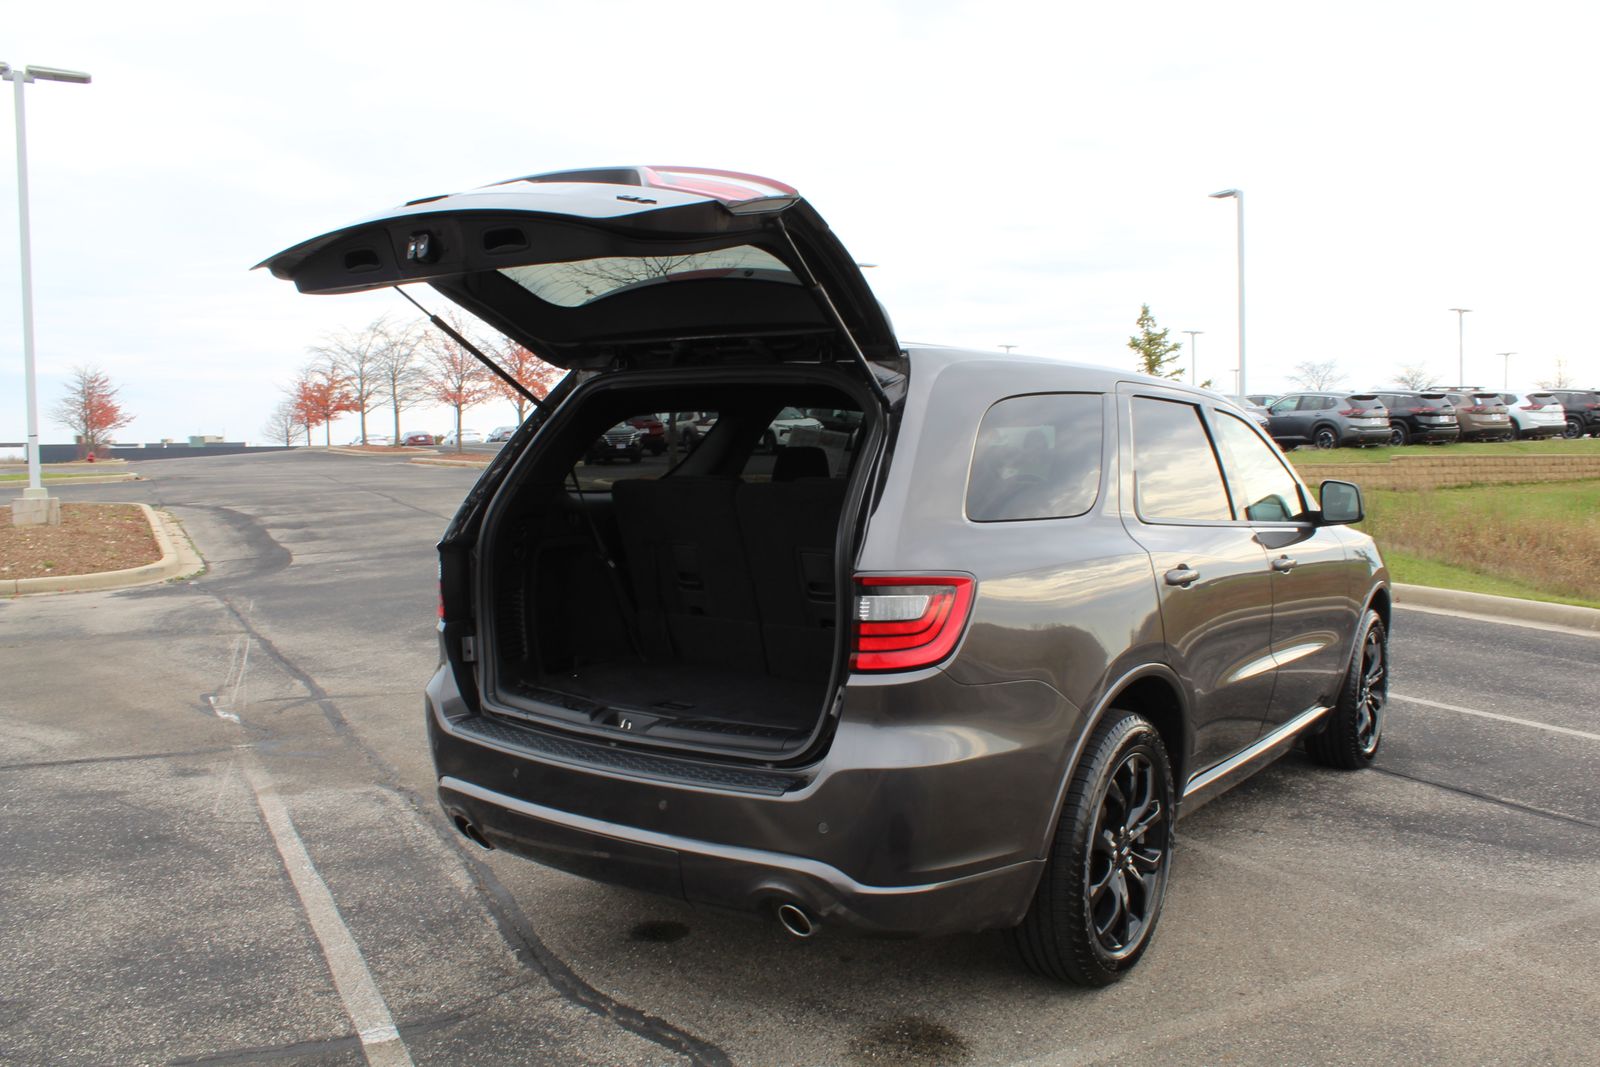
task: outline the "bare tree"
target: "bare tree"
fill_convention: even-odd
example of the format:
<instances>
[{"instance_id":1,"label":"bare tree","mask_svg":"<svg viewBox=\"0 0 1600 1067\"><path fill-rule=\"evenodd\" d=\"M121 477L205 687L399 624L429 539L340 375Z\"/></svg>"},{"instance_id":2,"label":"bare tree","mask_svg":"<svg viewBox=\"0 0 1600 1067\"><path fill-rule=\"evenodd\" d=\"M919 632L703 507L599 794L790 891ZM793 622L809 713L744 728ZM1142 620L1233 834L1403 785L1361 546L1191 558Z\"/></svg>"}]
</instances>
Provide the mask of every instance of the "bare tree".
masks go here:
<instances>
[{"instance_id":1,"label":"bare tree","mask_svg":"<svg viewBox=\"0 0 1600 1067\"><path fill-rule=\"evenodd\" d=\"M295 402L290 398L285 398L273 410L264 424L261 431L270 441L281 442L285 447L293 445L295 437L302 431L309 432L302 422L297 412Z\"/></svg>"},{"instance_id":2,"label":"bare tree","mask_svg":"<svg viewBox=\"0 0 1600 1067\"><path fill-rule=\"evenodd\" d=\"M68 428L75 435L83 455L92 454L102 446L110 443L112 432L131 423L133 417L123 412L117 400L118 389L103 371L91 366L73 367L65 394L52 411L54 421Z\"/></svg>"},{"instance_id":3,"label":"bare tree","mask_svg":"<svg viewBox=\"0 0 1600 1067\"><path fill-rule=\"evenodd\" d=\"M1404 366L1399 374L1394 377L1397 384L1409 390L1422 390L1433 384L1434 380L1433 372L1425 366L1412 364Z\"/></svg>"},{"instance_id":4,"label":"bare tree","mask_svg":"<svg viewBox=\"0 0 1600 1067\"><path fill-rule=\"evenodd\" d=\"M455 413L455 441L457 450L461 447L460 435L462 411L494 396L497 379L468 351L450 337L442 334L428 338L424 345L426 352L426 386L428 398L453 408ZM463 325L458 318L447 317L452 327L464 336Z\"/></svg>"},{"instance_id":5,"label":"bare tree","mask_svg":"<svg viewBox=\"0 0 1600 1067\"><path fill-rule=\"evenodd\" d=\"M409 325L386 327L384 342L377 353L377 371L380 397L392 411L394 425L393 444L401 443L401 412L429 400L426 369L421 362L422 339L418 326Z\"/></svg>"},{"instance_id":6,"label":"bare tree","mask_svg":"<svg viewBox=\"0 0 1600 1067\"><path fill-rule=\"evenodd\" d=\"M1290 378L1304 389L1313 390L1335 389L1341 386L1345 376L1339 369L1336 361L1305 361L1296 365Z\"/></svg>"},{"instance_id":7,"label":"bare tree","mask_svg":"<svg viewBox=\"0 0 1600 1067\"><path fill-rule=\"evenodd\" d=\"M1567 372L1565 360L1558 358L1555 362L1556 369L1554 376L1548 379L1539 381L1538 385L1543 389L1566 389L1574 387L1575 382Z\"/></svg>"},{"instance_id":8,"label":"bare tree","mask_svg":"<svg viewBox=\"0 0 1600 1067\"><path fill-rule=\"evenodd\" d=\"M363 445L367 442L366 413L377 405L384 381L380 366L383 351L389 342L391 331L387 318L380 317L361 330L340 329L325 335L321 342L309 350L326 366L328 372L344 381L353 406L349 410L359 412L360 440Z\"/></svg>"}]
</instances>

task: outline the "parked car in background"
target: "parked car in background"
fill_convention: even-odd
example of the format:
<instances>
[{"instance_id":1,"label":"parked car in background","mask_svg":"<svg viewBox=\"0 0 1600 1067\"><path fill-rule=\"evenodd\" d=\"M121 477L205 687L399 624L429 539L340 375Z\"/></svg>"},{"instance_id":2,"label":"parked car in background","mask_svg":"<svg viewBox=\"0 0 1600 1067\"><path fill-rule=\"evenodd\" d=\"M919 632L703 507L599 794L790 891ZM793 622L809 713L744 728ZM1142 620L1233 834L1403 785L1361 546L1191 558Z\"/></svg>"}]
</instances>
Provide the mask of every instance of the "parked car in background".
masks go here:
<instances>
[{"instance_id":1,"label":"parked car in background","mask_svg":"<svg viewBox=\"0 0 1600 1067\"><path fill-rule=\"evenodd\" d=\"M824 427L821 421L805 414L801 409L794 407L783 407L762 435L760 441L763 451L772 452L788 444L791 436L797 430L820 430Z\"/></svg>"},{"instance_id":2,"label":"parked car in background","mask_svg":"<svg viewBox=\"0 0 1600 1067\"><path fill-rule=\"evenodd\" d=\"M1216 394L1098 366L901 343L851 253L795 189L753 175L641 166L538 176L401 207L279 253L267 265L308 293L431 283L566 368L535 431L484 472L440 541L439 668L426 688L424 712L442 810L465 839L581 875L706 906L764 914L801 939L826 924L889 936L1007 929L1025 964L1048 977L1102 987L1131 971L1153 939L1173 866L1176 820L1302 743L1315 762L1352 771L1372 762L1385 726L1391 590L1378 549L1363 532L1360 489L1330 479L1315 500L1267 437ZM634 412L697 403L718 415L702 442L664 476L650 468L583 490L573 460L639 448ZM836 465L801 437L808 406L858 410L862 425ZM349 251L415 247L434 231L459 236L439 262ZM1285 936L1297 915L1293 907L1255 925L1262 940ZM763 445L780 447L769 478L743 477ZM572 306L614 274L603 308ZM773 956L764 939L750 941L752 966ZM645 908L632 896L614 897L613 912ZM1211 910L1238 904L1223 886Z\"/></svg>"},{"instance_id":3,"label":"parked car in background","mask_svg":"<svg viewBox=\"0 0 1600 1067\"><path fill-rule=\"evenodd\" d=\"M665 413L657 416L670 428L669 434L676 434L678 444L683 447L693 449L717 423L717 413L713 411L691 411L687 412Z\"/></svg>"},{"instance_id":4,"label":"parked car in background","mask_svg":"<svg viewBox=\"0 0 1600 1067\"><path fill-rule=\"evenodd\" d=\"M1258 406L1264 409L1269 407L1278 399L1280 395L1266 394L1247 394L1245 399Z\"/></svg>"},{"instance_id":5,"label":"parked car in background","mask_svg":"<svg viewBox=\"0 0 1600 1067\"><path fill-rule=\"evenodd\" d=\"M453 430L447 433L441 441L440 445L455 446L459 444L484 443L484 435L477 429L463 428L459 431Z\"/></svg>"},{"instance_id":6,"label":"parked car in background","mask_svg":"<svg viewBox=\"0 0 1600 1067\"><path fill-rule=\"evenodd\" d=\"M367 434L364 442L360 436L356 437L351 443L352 446L361 446L364 444L369 447L389 447L392 443L392 438L387 435L379 434Z\"/></svg>"},{"instance_id":7,"label":"parked car in background","mask_svg":"<svg viewBox=\"0 0 1600 1067\"><path fill-rule=\"evenodd\" d=\"M1585 436L1600 437L1600 391L1553 389L1549 393L1562 403L1565 414L1566 426L1564 436L1573 439Z\"/></svg>"},{"instance_id":8,"label":"parked car in background","mask_svg":"<svg viewBox=\"0 0 1600 1067\"><path fill-rule=\"evenodd\" d=\"M611 463L617 460L623 460L630 463L640 463L644 453L643 441L645 434L626 420L616 424L590 443L584 457L584 462L591 464Z\"/></svg>"},{"instance_id":9,"label":"parked car in background","mask_svg":"<svg viewBox=\"0 0 1600 1067\"><path fill-rule=\"evenodd\" d=\"M486 441L490 443L498 443L506 441L515 433L517 427L513 425L495 427L486 437Z\"/></svg>"},{"instance_id":10,"label":"parked car in background","mask_svg":"<svg viewBox=\"0 0 1600 1067\"><path fill-rule=\"evenodd\" d=\"M1454 406L1443 392L1384 391L1376 394L1388 410L1390 425L1390 445L1401 446L1413 443L1438 443L1458 440L1460 432Z\"/></svg>"},{"instance_id":11,"label":"parked car in background","mask_svg":"<svg viewBox=\"0 0 1600 1067\"><path fill-rule=\"evenodd\" d=\"M1454 407L1460 430L1460 441L1511 440L1515 434L1506 404L1497 392L1469 387L1439 387Z\"/></svg>"},{"instance_id":12,"label":"parked car in background","mask_svg":"<svg viewBox=\"0 0 1600 1067\"><path fill-rule=\"evenodd\" d=\"M1226 398L1233 402L1243 410L1264 430L1270 430L1270 416L1267 407L1257 402L1248 396L1231 395Z\"/></svg>"},{"instance_id":13,"label":"parked car in background","mask_svg":"<svg viewBox=\"0 0 1600 1067\"><path fill-rule=\"evenodd\" d=\"M1526 439L1546 438L1565 435L1566 429L1566 413L1561 401L1548 391L1529 392L1503 392L1498 395L1506 405L1516 437Z\"/></svg>"},{"instance_id":14,"label":"parked car in background","mask_svg":"<svg viewBox=\"0 0 1600 1067\"><path fill-rule=\"evenodd\" d=\"M1269 406L1269 432L1274 440L1286 448L1307 444L1323 449L1339 447L1381 445L1389 443L1392 431L1387 410L1374 393L1303 392L1284 395Z\"/></svg>"},{"instance_id":15,"label":"parked car in background","mask_svg":"<svg viewBox=\"0 0 1600 1067\"><path fill-rule=\"evenodd\" d=\"M409 431L402 434L400 445L413 447L422 446L431 447L436 443L437 439L433 433L422 431Z\"/></svg>"},{"instance_id":16,"label":"parked car in background","mask_svg":"<svg viewBox=\"0 0 1600 1067\"><path fill-rule=\"evenodd\" d=\"M659 417L653 414L630 417L628 423L641 432L641 444L645 451L652 455L659 455L666 451L668 445L665 424Z\"/></svg>"}]
</instances>

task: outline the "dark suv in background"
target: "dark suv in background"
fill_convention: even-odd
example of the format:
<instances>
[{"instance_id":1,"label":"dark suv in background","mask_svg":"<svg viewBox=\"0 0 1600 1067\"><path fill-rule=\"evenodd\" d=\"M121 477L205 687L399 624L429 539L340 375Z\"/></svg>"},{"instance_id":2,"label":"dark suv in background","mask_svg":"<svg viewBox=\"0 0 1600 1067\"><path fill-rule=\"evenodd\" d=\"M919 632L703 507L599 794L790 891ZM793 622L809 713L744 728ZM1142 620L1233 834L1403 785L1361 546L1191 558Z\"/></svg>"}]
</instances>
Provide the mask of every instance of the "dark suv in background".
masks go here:
<instances>
[{"instance_id":1,"label":"dark suv in background","mask_svg":"<svg viewBox=\"0 0 1600 1067\"><path fill-rule=\"evenodd\" d=\"M1285 448L1308 444L1320 449L1386 444L1390 442L1392 431L1387 409L1374 393L1302 392L1283 395L1268 407L1270 436Z\"/></svg>"},{"instance_id":2,"label":"dark suv in background","mask_svg":"<svg viewBox=\"0 0 1600 1067\"><path fill-rule=\"evenodd\" d=\"M1377 396L1387 410L1390 423L1389 445L1400 446L1415 442L1427 443L1456 441L1460 433L1454 407L1442 392L1378 392Z\"/></svg>"},{"instance_id":3,"label":"dark suv in background","mask_svg":"<svg viewBox=\"0 0 1600 1067\"><path fill-rule=\"evenodd\" d=\"M1055 978L1105 985L1132 968L1152 939L1168 883L1176 819L1300 743L1322 764L1352 769L1369 763L1381 740L1387 685L1388 579L1372 540L1346 525L1363 517L1357 487L1329 480L1313 498L1268 438L1230 403L1203 390L1058 360L900 344L851 256L791 187L717 170L627 168L531 177L413 204L289 249L267 265L311 293L425 282L569 373L487 467L440 541L442 663L425 693L441 806L466 838L594 878L773 917L801 938L828 924L891 935L1007 928L1027 965ZM592 441L644 412L697 411L708 430L695 449L619 473L580 470ZM770 453L761 446L788 410L830 411Z\"/></svg>"},{"instance_id":4,"label":"dark suv in background","mask_svg":"<svg viewBox=\"0 0 1600 1067\"><path fill-rule=\"evenodd\" d=\"M1566 414L1566 430L1564 436L1571 439L1587 436L1600 437L1600 391L1553 389L1548 391L1562 403Z\"/></svg>"}]
</instances>

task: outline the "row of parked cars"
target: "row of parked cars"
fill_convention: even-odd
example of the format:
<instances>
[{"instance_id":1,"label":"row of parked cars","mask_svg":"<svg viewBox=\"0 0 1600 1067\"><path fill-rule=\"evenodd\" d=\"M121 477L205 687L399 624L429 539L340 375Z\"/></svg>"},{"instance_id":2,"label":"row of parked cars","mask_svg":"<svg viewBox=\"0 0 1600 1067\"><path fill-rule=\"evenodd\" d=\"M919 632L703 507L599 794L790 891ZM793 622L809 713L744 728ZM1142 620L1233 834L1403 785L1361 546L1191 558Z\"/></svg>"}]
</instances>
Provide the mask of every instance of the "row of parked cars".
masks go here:
<instances>
[{"instance_id":1,"label":"row of parked cars","mask_svg":"<svg viewBox=\"0 0 1600 1067\"><path fill-rule=\"evenodd\" d=\"M1280 446L1287 449L1303 445L1324 449L1339 447L1465 441L1507 441L1517 439L1600 437L1600 391L1559 389L1518 392L1462 387L1442 387L1423 391L1381 390L1360 393L1311 391L1275 396L1257 394L1232 398L1251 413Z\"/></svg>"}]
</instances>

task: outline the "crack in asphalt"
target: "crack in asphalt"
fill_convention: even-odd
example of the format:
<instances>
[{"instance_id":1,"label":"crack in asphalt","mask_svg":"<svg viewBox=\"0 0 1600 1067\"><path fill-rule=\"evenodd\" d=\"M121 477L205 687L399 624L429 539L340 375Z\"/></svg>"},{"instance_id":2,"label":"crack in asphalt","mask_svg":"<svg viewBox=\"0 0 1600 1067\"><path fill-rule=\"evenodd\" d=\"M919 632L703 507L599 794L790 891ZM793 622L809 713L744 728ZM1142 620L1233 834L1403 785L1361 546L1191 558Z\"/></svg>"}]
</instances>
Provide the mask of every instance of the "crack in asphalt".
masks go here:
<instances>
[{"instance_id":1,"label":"crack in asphalt","mask_svg":"<svg viewBox=\"0 0 1600 1067\"><path fill-rule=\"evenodd\" d=\"M631 1007L589 985L543 943L515 899L486 864L465 852L454 834L442 825L442 817L427 816L417 794L402 784L398 771L354 733L347 719L320 684L265 636L226 594L201 583L195 587L217 600L269 659L304 688L336 735L353 745L382 779L376 784L401 798L419 821L467 867L483 905L518 962L540 975L564 1000L619 1027L705 1067L726 1067L732 1062L721 1048L642 1010ZM400 1026L403 1034L411 1024Z\"/></svg>"},{"instance_id":2,"label":"crack in asphalt","mask_svg":"<svg viewBox=\"0 0 1600 1067\"><path fill-rule=\"evenodd\" d=\"M1567 814L1537 807L1463 787L1441 782L1380 766L1372 766L1368 768L1379 773L1473 798L1486 803L1542 818L1577 825L1588 829L1600 831L1600 824Z\"/></svg>"},{"instance_id":3,"label":"crack in asphalt","mask_svg":"<svg viewBox=\"0 0 1600 1067\"><path fill-rule=\"evenodd\" d=\"M233 752L234 746L222 746L180 751L88 757L57 760L0 764L0 771L39 769L79 765L190 757Z\"/></svg>"}]
</instances>

